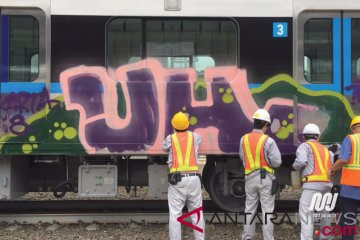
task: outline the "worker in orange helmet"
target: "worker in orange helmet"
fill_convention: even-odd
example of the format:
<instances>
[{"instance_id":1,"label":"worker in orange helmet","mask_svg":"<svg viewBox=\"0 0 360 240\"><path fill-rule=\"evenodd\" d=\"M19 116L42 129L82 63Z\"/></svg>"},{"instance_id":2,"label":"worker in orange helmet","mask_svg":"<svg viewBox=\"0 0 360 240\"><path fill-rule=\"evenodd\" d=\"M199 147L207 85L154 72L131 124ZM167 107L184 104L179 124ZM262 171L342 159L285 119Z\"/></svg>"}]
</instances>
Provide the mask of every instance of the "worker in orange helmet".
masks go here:
<instances>
[{"instance_id":1,"label":"worker in orange helmet","mask_svg":"<svg viewBox=\"0 0 360 240\"><path fill-rule=\"evenodd\" d=\"M263 233L263 239L268 240L273 240L273 224L270 219L274 209L275 198L275 194L277 190L277 181L274 174L274 168L280 166L282 162L280 152L274 140L265 134L266 131L271 124L270 115L265 109L259 109L253 114L254 124L253 122L254 127L253 131L243 136L240 141L239 155L243 162L245 173L245 182L246 200L245 204L246 222L244 225L244 230L242 236L243 240L255 239L255 224L254 217L257 212L259 200L260 199L263 216L263 223L262 227Z\"/></svg>"},{"instance_id":2,"label":"worker in orange helmet","mask_svg":"<svg viewBox=\"0 0 360 240\"><path fill-rule=\"evenodd\" d=\"M348 229L348 231L342 231L342 239L354 239L354 235L356 235L356 218L359 206L360 206L360 116L355 116L352 120L350 126L352 133L345 138L342 143L338 159L332 167L328 174L328 175L333 176L336 171L342 170L340 182L339 206L341 214L340 223L343 229Z\"/></svg>"},{"instance_id":3,"label":"worker in orange helmet","mask_svg":"<svg viewBox=\"0 0 360 240\"><path fill-rule=\"evenodd\" d=\"M171 240L181 240L181 224L177 220L182 214L182 210L186 202L188 212L202 207L202 197L201 184L198 163L198 148L202 140L200 135L187 130L189 126L188 116L181 112L177 112L173 117L171 123L175 131L175 133L168 135L163 143L163 150L168 151L168 161L169 173L168 177L169 183L168 191L169 217L169 235ZM194 228L194 236L196 240L203 240L204 236L205 224L202 211L200 211L200 215L194 214L191 216L192 224L198 227L202 232Z\"/></svg>"}]
</instances>

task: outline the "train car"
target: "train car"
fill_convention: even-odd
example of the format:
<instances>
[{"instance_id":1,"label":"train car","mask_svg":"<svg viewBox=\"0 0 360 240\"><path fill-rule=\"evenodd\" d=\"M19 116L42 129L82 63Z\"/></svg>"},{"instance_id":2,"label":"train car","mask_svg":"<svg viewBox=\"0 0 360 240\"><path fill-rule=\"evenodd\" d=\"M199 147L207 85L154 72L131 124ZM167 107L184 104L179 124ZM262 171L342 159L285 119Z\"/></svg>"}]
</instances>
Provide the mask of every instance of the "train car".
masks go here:
<instances>
[{"instance_id":1,"label":"train car","mask_svg":"<svg viewBox=\"0 0 360 240\"><path fill-rule=\"evenodd\" d=\"M24 193L32 191L78 191L81 196L100 197L116 195L117 186L150 186L150 191L157 196L166 192L166 153L161 150L162 141L172 132L170 120L174 113L181 111L189 115L190 129L202 135L203 142L199 151L207 159L202 173L204 186L216 204L228 211L242 211L244 204L244 174L238 154L240 138L252 129L252 115L258 107L268 109L272 118L272 124L268 133L277 143L282 153L283 164L276 172L282 184L290 184L291 164L294 160L295 150L302 140L301 131L304 125L311 122L321 127L321 142L328 144L339 143L349 131L348 126L351 118L360 112L360 2L356 0L267 0L198 0L194 1L180 0L149 1L135 0L78 0L0 0L0 106L1 110L0 149L0 198L13 200Z\"/></svg>"}]
</instances>

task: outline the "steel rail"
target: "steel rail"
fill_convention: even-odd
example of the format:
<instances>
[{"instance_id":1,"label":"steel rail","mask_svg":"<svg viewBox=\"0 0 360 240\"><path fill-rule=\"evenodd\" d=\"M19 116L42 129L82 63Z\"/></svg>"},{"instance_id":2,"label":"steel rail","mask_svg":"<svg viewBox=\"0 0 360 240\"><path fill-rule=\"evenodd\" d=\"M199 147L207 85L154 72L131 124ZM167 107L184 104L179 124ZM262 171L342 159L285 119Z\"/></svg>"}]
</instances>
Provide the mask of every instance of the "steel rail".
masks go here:
<instances>
[{"instance_id":1,"label":"steel rail","mask_svg":"<svg viewBox=\"0 0 360 240\"><path fill-rule=\"evenodd\" d=\"M62 200L26 201L16 201L18 200L11 201L5 200L7 201L0 201L0 213L3 214L63 214L70 213L72 214L77 213L168 213L168 204L167 200ZM294 200L277 200L275 203L275 212L283 212L292 213L298 211L298 201ZM210 200L203 200L203 212L220 213L225 212L213 203L214 202Z\"/></svg>"}]
</instances>

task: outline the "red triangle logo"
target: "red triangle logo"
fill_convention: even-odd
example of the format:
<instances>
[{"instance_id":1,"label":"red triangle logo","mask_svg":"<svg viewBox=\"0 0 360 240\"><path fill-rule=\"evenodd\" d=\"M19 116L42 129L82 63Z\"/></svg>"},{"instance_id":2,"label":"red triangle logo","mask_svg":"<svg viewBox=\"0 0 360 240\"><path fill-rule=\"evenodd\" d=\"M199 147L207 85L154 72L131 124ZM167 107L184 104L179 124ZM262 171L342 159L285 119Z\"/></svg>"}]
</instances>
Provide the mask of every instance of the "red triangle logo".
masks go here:
<instances>
[{"instance_id":1,"label":"red triangle logo","mask_svg":"<svg viewBox=\"0 0 360 240\"><path fill-rule=\"evenodd\" d=\"M196 225L200 220L200 212L201 212L203 208L202 206L200 207L195 209L177 218L177 221L184 225L194 229L202 233L203 233L203 229L202 229L191 223L185 221L186 218L194 214L197 214L197 220L198 218Z\"/></svg>"}]
</instances>

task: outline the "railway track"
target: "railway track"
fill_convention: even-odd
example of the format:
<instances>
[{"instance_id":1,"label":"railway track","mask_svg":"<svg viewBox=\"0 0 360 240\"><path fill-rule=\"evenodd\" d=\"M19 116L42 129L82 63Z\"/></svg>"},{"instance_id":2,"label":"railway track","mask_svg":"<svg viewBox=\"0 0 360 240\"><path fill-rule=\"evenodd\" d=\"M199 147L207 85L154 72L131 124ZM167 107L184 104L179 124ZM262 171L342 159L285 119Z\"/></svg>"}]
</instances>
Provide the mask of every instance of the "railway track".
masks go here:
<instances>
[{"instance_id":1,"label":"railway track","mask_svg":"<svg viewBox=\"0 0 360 240\"><path fill-rule=\"evenodd\" d=\"M50 201L0 201L0 222L27 224L35 224L40 222L57 223L75 223L79 222L90 223L128 223L132 222L159 223L168 223L168 205L166 200L55 200ZM236 221L236 223L241 223L245 213L227 213L220 209L210 200L203 201L204 212L204 216L207 222L214 223L230 223ZM278 200L275 205L275 212L281 214L292 214L298 211L298 201L292 200Z\"/></svg>"}]
</instances>

